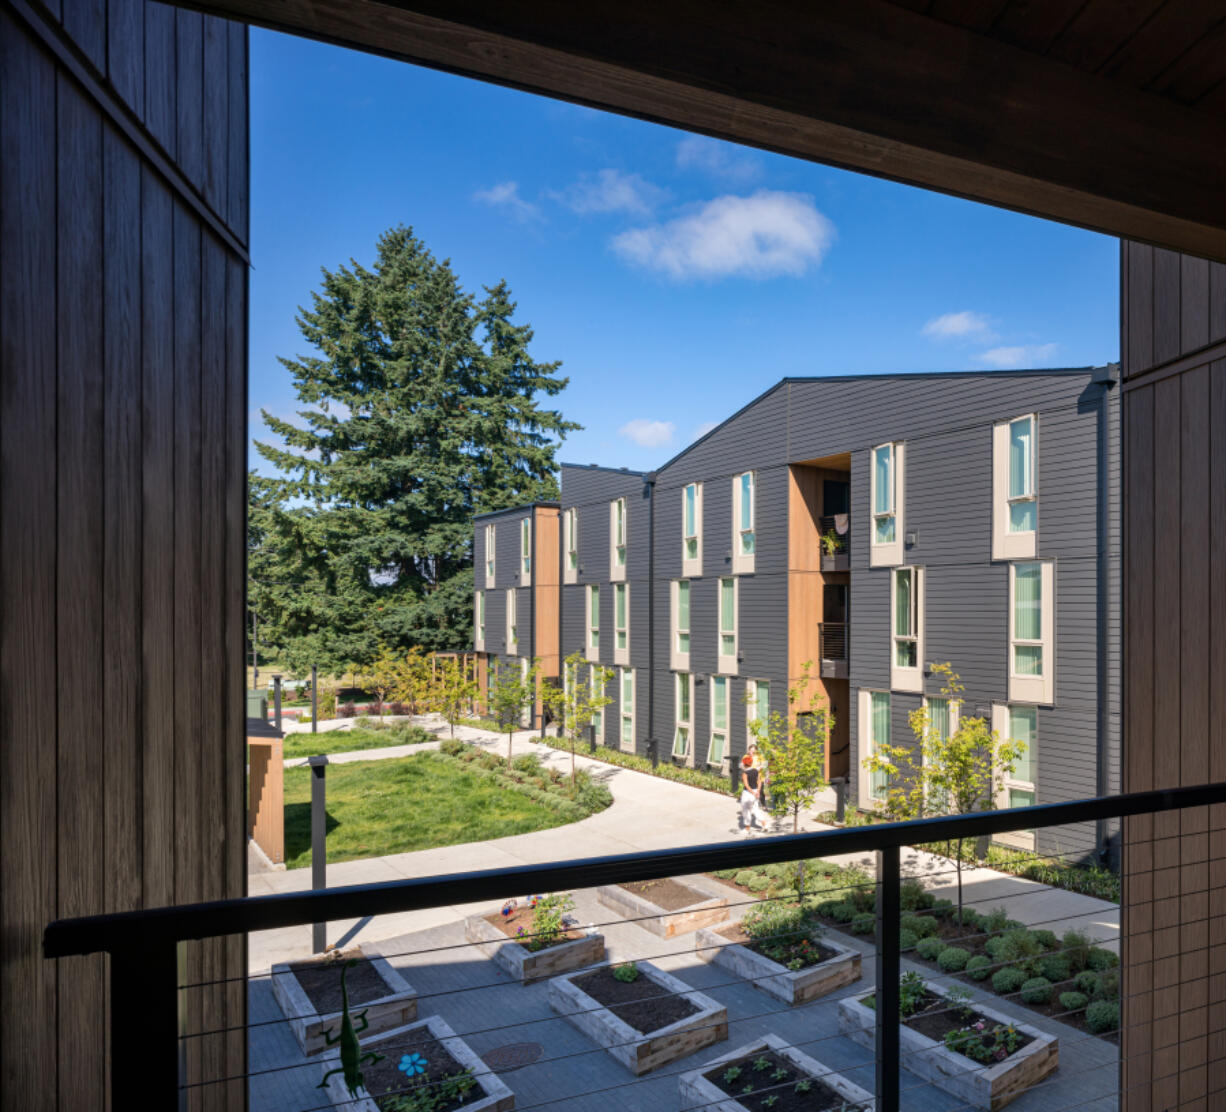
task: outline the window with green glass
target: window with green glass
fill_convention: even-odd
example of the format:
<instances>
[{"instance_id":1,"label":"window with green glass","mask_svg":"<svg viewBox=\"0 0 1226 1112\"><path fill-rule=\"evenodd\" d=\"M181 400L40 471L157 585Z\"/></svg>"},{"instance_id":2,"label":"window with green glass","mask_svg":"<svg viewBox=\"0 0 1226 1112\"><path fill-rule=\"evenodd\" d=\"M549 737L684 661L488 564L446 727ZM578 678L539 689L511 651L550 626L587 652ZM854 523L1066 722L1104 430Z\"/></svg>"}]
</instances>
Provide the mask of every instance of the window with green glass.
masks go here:
<instances>
[{"instance_id":1,"label":"window with green glass","mask_svg":"<svg viewBox=\"0 0 1226 1112\"><path fill-rule=\"evenodd\" d=\"M1013 620L1013 673L1018 676L1040 676L1044 675L1042 613L1042 566L1038 563L1019 563L1012 566L1013 598L1012 602Z\"/></svg>"},{"instance_id":2,"label":"window with green glass","mask_svg":"<svg viewBox=\"0 0 1226 1112\"><path fill-rule=\"evenodd\" d=\"M951 732L951 708L948 698L930 698L926 700L928 715L928 729L933 738L948 742ZM948 811L948 792L945 788L933 786L928 802L929 813L942 814Z\"/></svg>"},{"instance_id":3,"label":"window with green glass","mask_svg":"<svg viewBox=\"0 0 1226 1112\"><path fill-rule=\"evenodd\" d=\"M1009 739L1019 744L1022 748L1021 753L1015 761L1009 780L1025 783L1035 783L1034 750L1037 731L1037 709L1033 707L1009 707Z\"/></svg>"},{"instance_id":4,"label":"window with green glass","mask_svg":"<svg viewBox=\"0 0 1226 1112\"><path fill-rule=\"evenodd\" d=\"M486 615L485 596L485 592L479 590L476 594L477 604L477 639L483 643L485 638Z\"/></svg>"},{"instance_id":5,"label":"window with green glass","mask_svg":"<svg viewBox=\"0 0 1226 1112\"><path fill-rule=\"evenodd\" d=\"M894 444L878 446L873 452L873 495L874 543L881 544L894 543L896 534L895 519L895 477Z\"/></svg>"},{"instance_id":6,"label":"window with green glass","mask_svg":"<svg viewBox=\"0 0 1226 1112\"><path fill-rule=\"evenodd\" d=\"M485 549L487 586L490 586L495 574L496 536L496 527L491 524L485 527Z\"/></svg>"},{"instance_id":7,"label":"window with green glass","mask_svg":"<svg viewBox=\"0 0 1226 1112\"><path fill-rule=\"evenodd\" d=\"M1009 531L1013 533L1034 531L1037 526L1037 508L1035 474L1035 426L1033 417L1029 416L1012 421L1009 426Z\"/></svg>"},{"instance_id":8,"label":"window with green glass","mask_svg":"<svg viewBox=\"0 0 1226 1112\"><path fill-rule=\"evenodd\" d=\"M591 720L595 737L598 743L603 743L603 707L594 707ZM589 686L593 699L602 695L603 691L600 684L598 670L595 666L589 670Z\"/></svg>"},{"instance_id":9,"label":"window with green glass","mask_svg":"<svg viewBox=\"0 0 1226 1112\"><path fill-rule=\"evenodd\" d=\"M883 745L888 745L890 740L890 697L888 693L872 692L869 696L869 741L872 753L877 753ZM885 771L872 770L870 774L869 794L872 799L882 799L888 790L888 775Z\"/></svg>"},{"instance_id":10,"label":"window with green glass","mask_svg":"<svg viewBox=\"0 0 1226 1112\"><path fill-rule=\"evenodd\" d=\"M531 522L529 517L521 520L521 567L524 574L530 574L531 570Z\"/></svg>"},{"instance_id":11,"label":"window with green glass","mask_svg":"<svg viewBox=\"0 0 1226 1112\"><path fill-rule=\"evenodd\" d=\"M599 587L595 585L588 585L589 605L589 648L595 650L599 648Z\"/></svg>"},{"instance_id":12,"label":"window with green glass","mask_svg":"<svg viewBox=\"0 0 1226 1112\"><path fill-rule=\"evenodd\" d=\"M722 762L726 752L729 715L729 680L722 676L713 676L711 681L712 685L712 727L711 740L708 755L708 764L718 764Z\"/></svg>"},{"instance_id":13,"label":"window with green glass","mask_svg":"<svg viewBox=\"0 0 1226 1112\"><path fill-rule=\"evenodd\" d=\"M628 623L627 610L628 584L619 584L614 585L615 615L615 645L617 649L623 650L628 647Z\"/></svg>"},{"instance_id":14,"label":"window with green glass","mask_svg":"<svg viewBox=\"0 0 1226 1112\"><path fill-rule=\"evenodd\" d=\"M754 472L746 472L739 477L739 532L740 554L751 555L755 553L755 508L754 504L755 490Z\"/></svg>"},{"instance_id":15,"label":"window with green glass","mask_svg":"<svg viewBox=\"0 0 1226 1112\"><path fill-rule=\"evenodd\" d=\"M918 668L918 595L915 568L899 568L894 571L894 625L895 663L897 667Z\"/></svg>"},{"instance_id":16,"label":"window with green glass","mask_svg":"<svg viewBox=\"0 0 1226 1112\"><path fill-rule=\"evenodd\" d=\"M620 701L621 739L623 747L633 747L634 741L634 687L633 670L624 667L620 672Z\"/></svg>"},{"instance_id":17,"label":"window with green glass","mask_svg":"<svg viewBox=\"0 0 1226 1112\"><path fill-rule=\"evenodd\" d=\"M576 570L578 566L578 548L577 511L574 507L565 511L564 520L565 546L568 569Z\"/></svg>"},{"instance_id":18,"label":"window with green glass","mask_svg":"<svg viewBox=\"0 0 1226 1112\"><path fill-rule=\"evenodd\" d=\"M683 503L683 526L684 556L688 559L695 559L698 554L698 484L689 484L684 488Z\"/></svg>"},{"instance_id":19,"label":"window with green glass","mask_svg":"<svg viewBox=\"0 0 1226 1112\"><path fill-rule=\"evenodd\" d=\"M691 585L689 580L680 580L677 585L676 642L678 652L687 655L690 651L690 599Z\"/></svg>"},{"instance_id":20,"label":"window with green glass","mask_svg":"<svg viewBox=\"0 0 1226 1112\"><path fill-rule=\"evenodd\" d=\"M673 757L686 757L689 753L692 723L692 676L687 673L677 673L675 677L675 728Z\"/></svg>"},{"instance_id":21,"label":"window with green glass","mask_svg":"<svg viewBox=\"0 0 1226 1112\"><path fill-rule=\"evenodd\" d=\"M614 501L614 535L615 558L618 566L626 566L626 500L622 498Z\"/></svg>"},{"instance_id":22,"label":"window with green glass","mask_svg":"<svg viewBox=\"0 0 1226 1112\"><path fill-rule=\"evenodd\" d=\"M720 630L720 640L719 655L726 657L734 657L736 653L737 626L736 615L736 581L732 578L720 579L720 603L719 608Z\"/></svg>"}]
</instances>

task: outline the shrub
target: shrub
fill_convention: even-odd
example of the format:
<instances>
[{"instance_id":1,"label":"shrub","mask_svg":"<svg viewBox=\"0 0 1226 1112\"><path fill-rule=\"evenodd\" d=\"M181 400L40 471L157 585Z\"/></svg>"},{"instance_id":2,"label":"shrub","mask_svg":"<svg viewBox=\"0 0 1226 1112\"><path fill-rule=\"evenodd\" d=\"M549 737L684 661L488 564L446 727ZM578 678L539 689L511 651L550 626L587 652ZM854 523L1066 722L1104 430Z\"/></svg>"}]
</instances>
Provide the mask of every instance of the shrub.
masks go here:
<instances>
[{"instance_id":1,"label":"shrub","mask_svg":"<svg viewBox=\"0 0 1226 1112\"><path fill-rule=\"evenodd\" d=\"M737 885L748 888L751 883L756 877L756 873L749 869L741 869L735 873L734 881Z\"/></svg>"},{"instance_id":2,"label":"shrub","mask_svg":"<svg viewBox=\"0 0 1226 1112\"><path fill-rule=\"evenodd\" d=\"M966 974L976 981L985 980L991 972L991 961L986 955L973 955L966 965Z\"/></svg>"},{"instance_id":3,"label":"shrub","mask_svg":"<svg viewBox=\"0 0 1226 1112\"><path fill-rule=\"evenodd\" d=\"M980 916L980 924L984 930L994 934L1005 931L1008 927L1010 921L1003 908L996 908L985 913Z\"/></svg>"},{"instance_id":4,"label":"shrub","mask_svg":"<svg viewBox=\"0 0 1226 1112\"><path fill-rule=\"evenodd\" d=\"M872 914L866 913L856 914L851 923L851 931L855 934L867 935L873 933L876 923L876 917Z\"/></svg>"},{"instance_id":5,"label":"shrub","mask_svg":"<svg viewBox=\"0 0 1226 1112\"><path fill-rule=\"evenodd\" d=\"M932 907L935 898L925 891L921 882L914 879L908 879L901 882L900 889L900 906L905 911L923 910Z\"/></svg>"},{"instance_id":6,"label":"shrub","mask_svg":"<svg viewBox=\"0 0 1226 1112\"><path fill-rule=\"evenodd\" d=\"M1069 960L1072 969L1077 972L1086 968L1088 961L1090 948L1088 935L1085 931L1073 929L1066 932L1061 939L1062 948Z\"/></svg>"},{"instance_id":7,"label":"shrub","mask_svg":"<svg viewBox=\"0 0 1226 1112\"><path fill-rule=\"evenodd\" d=\"M1100 1034L1115 1031L1119 1027L1120 1011L1118 1001L1104 1001L1093 1002L1086 1008L1085 1019L1086 1025L1093 1033Z\"/></svg>"},{"instance_id":8,"label":"shrub","mask_svg":"<svg viewBox=\"0 0 1226 1112\"><path fill-rule=\"evenodd\" d=\"M1071 975L1069 963L1066 957L1059 953L1049 953L1041 956L1035 964L1036 973L1054 983L1058 983L1068 980Z\"/></svg>"},{"instance_id":9,"label":"shrub","mask_svg":"<svg viewBox=\"0 0 1226 1112\"><path fill-rule=\"evenodd\" d=\"M1119 974L1114 970L1108 970L1099 974L1099 985L1093 997L1098 1000L1113 1000L1119 997Z\"/></svg>"},{"instance_id":10,"label":"shrub","mask_svg":"<svg viewBox=\"0 0 1226 1112\"><path fill-rule=\"evenodd\" d=\"M855 917L858 912L854 904L847 902L839 902L829 913L832 918L841 923L849 923Z\"/></svg>"},{"instance_id":11,"label":"shrub","mask_svg":"<svg viewBox=\"0 0 1226 1112\"><path fill-rule=\"evenodd\" d=\"M746 886L751 892L760 893L767 891L770 887L770 879L763 875L754 875Z\"/></svg>"},{"instance_id":12,"label":"shrub","mask_svg":"<svg viewBox=\"0 0 1226 1112\"><path fill-rule=\"evenodd\" d=\"M1087 962L1088 968L1097 972L1101 972L1115 968L1119 963L1119 957L1111 951L1096 946L1089 949Z\"/></svg>"},{"instance_id":13,"label":"shrub","mask_svg":"<svg viewBox=\"0 0 1226 1112\"><path fill-rule=\"evenodd\" d=\"M941 939L929 936L920 938L916 948L919 956L926 960L935 961L946 946L945 942Z\"/></svg>"},{"instance_id":14,"label":"shrub","mask_svg":"<svg viewBox=\"0 0 1226 1112\"><path fill-rule=\"evenodd\" d=\"M930 916L905 915L900 918L900 927L910 930L920 938L934 936L937 932L938 926L936 920Z\"/></svg>"},{"instance_id":15,"label":"shrub","mask_svg":"<svg viewBox=\"0 0 1226 1112\"><path fill-rule=\"evenodd\" d=\"M1086 994L1074 991L1069 991L1060 994L1058 998L1060 1006L1065 1012L1075 1012L1084 1009L1087 1005L1089 1000Z\"/></svg>"},{"instance_id":16,"label":"shrub","mask_svg":"<svg viewBox=\"0 0 1226 1112\"><path fill-rule=\"evenodd\" d=\"M973 908L963 908L962 921L963 926L973 929L983 927L983 918L978 911ZM950 900L938 901L938 904L948 905L948 909L945 913L951 918L956 915L956 909Z\"/></svg>"},{"instance_id":17,"label":"shrub","mask_svg":"<svg viewBox=\"0 0 1226 1112\"><path fill-rule=\"evenodd\" d=\"M937 959L938 964L944 972L959 972L965 968L971 956L970 951L960 947L950 946L942 950Z\"/></svg>"},{"instance_id":18,"label":"shrub","mask_svg":"<svg viewBox=\"0 0 1226 1112\"><path fill-rule=\"evenodd\" d=\"M1056 950L1059 945L1058 939L1054 932L1045 929L1030 932L1036 940L1045 950Z\"/></svg>"},{"instance_id":19,"label":"shrub","mask_svg":"<svg viewBox=\"0 0 1226 1112\"><path fill-rule=\"evenodd\" d=\"M511 767L515 770L533 775L539 775L542 770L542 765L539 757L535 754L530 753L518 756L513 759Z\"/></svg>"},{"instance_id":20,"label":"shrub","mask_svg":"<svg viewBox=\"0 0 1226 1112\"><path fill-rule=\"evenodd\" d=\"M1050 1001L1053 987L1051 981L1044 977L1034 977L1027 980L1022 984L1020 992L1021 998L1026 1004L1045 1004Z\"/></svg>"},{"instance_id":21,"label":"shrub","mask_svg":"<svg viewBox=\"0 0 1226 1112\"><path fill-rule=\"evenodd\" d=\"M1023 971L1014 967L1007 967L997 971L991 978L993 990L997 993L1003 995L1011 994L1021 988L1027 979Z\"/></svg>"},{"instance_id":22,"label":"shrub","mask_svg":"<svg viewBox=\"0 0 1226 1112\"><path fill-rule=\"evenodd\" d=\"M835 909L841 906L843 901L837 898L828 898L817 903L816 908L817 912L822 915L831 918L835 917L834 913Z\"/></svg>"},{"instance_id":23,"label":"shrub","mask_svg":"<svg viewBox=\"0 0 1226 1112\"><path fill-rule=\"evenodd\" d=\"M947 919L951 917L954 911L954 904L950 899L939 898L933 900L931 909L933 912L933 917L939 919ZM971 924L967 923L966 917L964 912L964 923Z\"/></svg>"},{"instance_id":24,"label":"shrub","mask_svg":"<svg viewBox=\"0 0 1226 1112\"><path fill-rule=\"evenodd\" d=\"M639 976L639 971L636 963L632 961L614 967L612 971L613 977L619 981L626 983L633 983Z\"/></svg>"},{"instance_id":25,"label":"shrub","mask_svg":"<svg viewBox=\"0 0 1226 1112\"><path fill-rule=\"evenodd\" d=\"M899 942L900 950L907 951L914 949L917 945L918 941L917 937L910 930L900 929L899 936Z\"/></svg>"},{"instance_id":26,"label":"shrub","mask_svg":"<svg viewBox=\"0 0 1226 1112\"><path fill-rule=\"evenodd\" d=\"M465 743L457 739L446 738L440 744L440 752L446 755L453 756L460 756L465 750Z\"/></svg>"},{"instance_id":27,"label":"shrub","mask_svg":"<svg viewBox=\"0 0 1226 1112\"><path fill-rule=\"evenodd\" d=\"M1093 996L1097 993L1100 986L1100 975L1090 970L1084 970L1076 975L1074 979L1077 991Z\"/></svg>"}]
</instances>

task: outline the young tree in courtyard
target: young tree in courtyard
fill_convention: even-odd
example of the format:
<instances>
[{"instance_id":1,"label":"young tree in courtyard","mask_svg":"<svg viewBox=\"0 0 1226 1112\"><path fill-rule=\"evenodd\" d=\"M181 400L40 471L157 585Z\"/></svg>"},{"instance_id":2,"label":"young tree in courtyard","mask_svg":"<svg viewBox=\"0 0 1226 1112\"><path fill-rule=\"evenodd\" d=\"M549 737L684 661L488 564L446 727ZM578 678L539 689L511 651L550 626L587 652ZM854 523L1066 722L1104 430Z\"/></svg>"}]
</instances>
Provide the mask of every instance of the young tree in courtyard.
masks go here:
<instances>
[{"instance_id":1,"label":"young tree in courtyard","mask_svg":"<svg viewBox=\"0 0 1226 1112\"><path fill-rule=\"evenodd\" d=\"M603 708L614 700L605 691L615 676L612 669L589 663L582 652L576 651L564 660L562 685L545 688L545 699L558 723L559 729L570 743L572 792L576 786L575 752L579 739L587 737L590 727Z\"/></svg>"},{"instance_id":2,"label":"young tree in courtyard","mask_svg":"<svg viewBox=\"0 0 1226 1112\"><path fill-rule=\"evenodd\" d=\"M424 698L430 708L441 714L450 727L450 736L454 738L455 727L459 720L471 712L472 704L478 693L478 683L476 677L463 659L455 656L434 658L427 663L428 686L425 690Z\"/></svg>"},{"instance_id":3,"label":"young tree in courtyard","mask_svg":"<svg viewBox=\"0 0 1226 1112\"><path fill-rule=\"evenodd\" d=\"M495 722L507 735L507 762L509 767L512 760L512 738L516 729L522 729L522 718L534 708L539 661L534 659L526 670L522 670L518 664L510 665L501 661L488 685L487 712Z\"/></svg>"},{"instance_id":4,"label":"young tree in courtyard","mask_svg":"<svg viewBox=\"0 0 1226 1112\"><path fill-rule=\"evenodd\" d=\"M771 789L770 812L777 817L791 814L794 832L798 832L800 813L813 805L818 793L826 787L825 756L833 720L821 697L807 700L810 712L803 721L797 716L797 707L805 703L812 681L810 661L802 666L802 675L787 692L788 711L771 710L755 716L750 723L750 729L769 774Z\"/></svg>"},{"instance_id":5,"label":"young tree in courtyard","mask_svg":"<svg viewBox=\"0 0 1226 1112\"><path fill-rule=\"evenodd\" d=\"M964 686L949 662L932 665L933 674L942 678L942 696L948 701L948 717L936 722L927 703L911 713L908 720L917 742L912 747L878 743L864 761L869 770L885 774L887 787L881 803L886 816L898 820L994 809L1005 780L1024 751L1023 743L999 737L984 717L961 714ZM957 839L955 853L958 893L958 921L961 925L963 905L963 839Z\"/></svg>"},{"instance_id":6,"label":"young tree in courtyard","mask_svg":"<svg viewBox=\"0 0 1226 1112\"><path fill-rule=\"evenodd\" d=\"M400 659L390 651L386 645L382 645L378 655L371 665L370 677L371 687L378 701L378 712L381 717L384 713L385 704L402 680L403 665Z\"/></svg>"}]
</instances>

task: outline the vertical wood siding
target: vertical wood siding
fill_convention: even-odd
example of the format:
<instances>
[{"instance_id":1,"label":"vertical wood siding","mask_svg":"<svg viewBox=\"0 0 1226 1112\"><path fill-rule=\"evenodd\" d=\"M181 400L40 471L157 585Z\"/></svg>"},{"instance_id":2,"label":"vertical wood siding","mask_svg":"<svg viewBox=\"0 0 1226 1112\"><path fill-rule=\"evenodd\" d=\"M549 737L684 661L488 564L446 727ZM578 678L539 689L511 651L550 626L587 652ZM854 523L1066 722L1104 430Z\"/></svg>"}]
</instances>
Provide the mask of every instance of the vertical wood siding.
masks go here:
<instances>
[{"instance_id":1,"label":"vertical wood siding","mask_svg":"<svg viewBox=\"0 0 1226 1112\"><path fill-rule=\"evenodd\" d=\"M0 1107L99 1108L107 1106L106 959L101 955L47 962L40 955L41 931L54 918L245 894L243 609L245 596L246 265L202 219L201 207L223 220L238 244L247 241L246 28L139 0L69 0L35 8L53 42L44 44L12 9L0 13L0 334L0 820L5 853L0 863ZM245 990L238 979L186 993L191 1030L213 1030L245 1023ZM190 1040L189 1082L244 1073L245 1039L241 1033ZM241 978L247 962L241 938L188 947L188 977L195 982ZM133 114L198 193L184 198L113 122L110 111ZM191 1107L242 1108L244 1085L194 1089ZM55 37L85 58L85 84L56 62Z\"/></svg>"}]
</instances>

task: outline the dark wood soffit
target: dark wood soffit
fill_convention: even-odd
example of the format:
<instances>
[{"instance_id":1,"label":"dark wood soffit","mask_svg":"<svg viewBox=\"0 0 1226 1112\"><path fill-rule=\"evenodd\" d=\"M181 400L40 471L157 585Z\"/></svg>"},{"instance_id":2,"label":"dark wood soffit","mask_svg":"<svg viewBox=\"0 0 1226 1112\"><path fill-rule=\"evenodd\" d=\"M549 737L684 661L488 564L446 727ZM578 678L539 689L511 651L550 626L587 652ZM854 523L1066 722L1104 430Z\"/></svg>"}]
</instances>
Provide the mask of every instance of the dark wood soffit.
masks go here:
<instances>
[{"instance_id":1,"label":"dark wood soffit","mask_svg":"<svg viewBox=\"0 0 1226 1112\"><path fill-rule=\"evenodd\" d=\"M190 5L210 12L818 161L844 167L1207 257L1226 259L1226 121L878 0L801 4L767 0L749 6L602 0L579 6L559 0L514 4L472 0L190 0Z\"/></svg>"}]
</instances>

